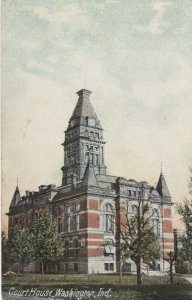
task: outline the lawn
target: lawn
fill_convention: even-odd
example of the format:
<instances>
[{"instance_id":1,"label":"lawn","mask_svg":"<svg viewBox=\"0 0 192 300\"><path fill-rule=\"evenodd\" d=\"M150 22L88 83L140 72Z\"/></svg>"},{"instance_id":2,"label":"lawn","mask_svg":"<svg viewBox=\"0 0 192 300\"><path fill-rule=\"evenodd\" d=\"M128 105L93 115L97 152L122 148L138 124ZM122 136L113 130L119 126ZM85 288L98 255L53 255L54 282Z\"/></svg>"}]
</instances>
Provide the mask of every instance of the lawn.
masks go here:
<instances>
[{"instance_id":1,"label":"lawn","mask_svg":"<svg viewBox=\"0 0 192 300\"><path fill-rule=\"evenodd\" d=\"M3 299L8 299L12 300L19 299L25 300L26 299L33 299L33 295L38 297L35 299L69 299L73 300L96 299L100 300L104 299L135 300L154 300L152 299L159 300L169 299L180 300L192 300L192 285L190 284L184 279L175 275L174 278L174 284L170 286L168 277L161 278L157 276L154 277L142 276L142 286L136 286L136 275L124 274L122 280L122 284L119 286L119 276L116 274L94 274L90 275L70 274L65 275L59 274L46 274L42 277L38 275L38 282L35 274L23 273L18 278L16 281L13 277L2 279L2 286L4 297ZM13 294L14 291L26 291L27 289L32 290L37 289L37 294L33 294L25 296L25 294L19 297ZM52 291L51 296L43 294L40 297L40 291L44 293L46 291ZM67 291L72 293L67 295Z\"/></svg>"}]
</instances>

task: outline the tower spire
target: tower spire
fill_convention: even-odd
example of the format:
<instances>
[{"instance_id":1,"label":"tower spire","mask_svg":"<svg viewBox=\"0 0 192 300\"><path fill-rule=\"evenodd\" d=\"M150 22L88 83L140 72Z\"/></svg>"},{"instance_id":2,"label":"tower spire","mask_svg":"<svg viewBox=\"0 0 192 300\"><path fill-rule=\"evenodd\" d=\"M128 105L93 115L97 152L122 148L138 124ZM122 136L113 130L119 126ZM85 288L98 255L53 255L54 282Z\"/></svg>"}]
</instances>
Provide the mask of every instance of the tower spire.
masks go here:
<instances>
[{"instance_id":1,"label":"tower spire","mask_svg":"<svg viewBox=\"0 0 192 300\"><path fill-rule=\"evenodd\" d=\"M159 194L163 197L167 198L171 198L171 197L167 184L165 180L165 178L162 172L162 169L160 175L156 188Z\"/></svg>"},{"instance_id":2,"label":"tower spire","mask_svg":"<svg viewBox=\"0 0 192 300\"><path fill-rule=\"evenodd\" d=\"M65 140L63 144L64 148L64 165L62 168L63 174L62 185L66 185L72 183L70 174L72 169L77 176L76 178L78 182L83 179L88 160L97 174L106 174L106 167L104 163L104 150L105 142L103 138L103 130L101 126L100 122L90 101L89 97L92 92L86 89L82 89L77 92L77 94L79 97L77 103L70 119L68 127L65 133Z\"/></svg>"}]
</instances>

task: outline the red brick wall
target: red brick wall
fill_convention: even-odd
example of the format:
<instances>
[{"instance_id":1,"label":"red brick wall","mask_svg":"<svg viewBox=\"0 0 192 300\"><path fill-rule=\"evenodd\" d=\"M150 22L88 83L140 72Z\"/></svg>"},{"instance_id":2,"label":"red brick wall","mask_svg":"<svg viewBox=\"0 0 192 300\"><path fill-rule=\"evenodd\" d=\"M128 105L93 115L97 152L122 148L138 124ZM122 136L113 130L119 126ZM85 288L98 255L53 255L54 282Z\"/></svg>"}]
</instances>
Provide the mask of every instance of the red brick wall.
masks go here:
<instances>
[{"instance_id":1,"label":"red brick wall","mask_svg":"<svg viewBox=\"0 0 192 300\"><path fill-rule=\"evenodd\" d=\"M101 227L100 226L99 221L99 214L92 213L88 213L88 227L97 228Z\"/></svg>"},{"instance_id":2,"label":"red brick wall","mask_svg":"<svg viewBox=\"0 0 192 300\"><path fill-rule=\"evenodd\" d=\"M172 233L172 221L170 220L164 220L163 223L163 232L170 233Z\"/></svg>"},{"instance_id":3,"label":"red brick wall","mask_svg":"<svg viewBox=\"0 0 192 300\"><path fill-rule=\"evenodd\" d=\"M96 241L98 240L92 241L88 240L87 242L89 246L99 246L97 247L102 246L103 246L103 242L101 241Z\"/></svg>"},{"instance_id":4,"label":"red brick wall","mask_svg":"<svg viewBox=\"0 0 192 300\"><path fill-rule=\"evenodd\" d=\"M124 229L126 229L124 225L126 224L127 220L126 216L122 214L120 217L120 229L122 232L126 230Z\"/></svg>"},{"instance_id":5,"label":"red brick wall","mask_svg":"<svg viewBox=\"0 0 192 300\"><path fill-rule=\"evenodd\" d=\"M88 256L102 256L103 254L103 250L101 249L88 249Z\"/></svg>"},{"instance_id":6,"label":"red brick wall","mask_svg":"<svg viewBox=\"0 0 192 300\"><path fill-rule=\"evenodd\" d=\"M164 217L166 218L170 218L171 216L171 208L164 208Z\"/></svg>"},{"instance_id":7,"label":"red brick wall","mask_svg":"<svg viewBox=\"0 0 192 300\"><path fill-rule=\"evenodd\" d=\"M89 209L98 209L98 200L90 199L89 200Z\"/></svg>"},{"instance_id":8,"label":"red brick wall","mask_svg":"<svg viewBox=\"0 0 192 300\"><path fill-rule=\"evenodd\" d=\"M93 233L89 233L88 236L88 238L93 239L93 238L98 239L103 239L104 235L102 234Z\"/></svg>"},{"instance_id":9,"label":"red brick wall","mask_svg":"<svg viewBox=\"0 0 192 300\"><path fill-rule=\"evenodd\" d=\"M174 245L173 244L171 245L164 245L164 249L172 251L173 249L174 251ZM162 246L161 248L163 248Z\"/></svg>"}]
</instances>

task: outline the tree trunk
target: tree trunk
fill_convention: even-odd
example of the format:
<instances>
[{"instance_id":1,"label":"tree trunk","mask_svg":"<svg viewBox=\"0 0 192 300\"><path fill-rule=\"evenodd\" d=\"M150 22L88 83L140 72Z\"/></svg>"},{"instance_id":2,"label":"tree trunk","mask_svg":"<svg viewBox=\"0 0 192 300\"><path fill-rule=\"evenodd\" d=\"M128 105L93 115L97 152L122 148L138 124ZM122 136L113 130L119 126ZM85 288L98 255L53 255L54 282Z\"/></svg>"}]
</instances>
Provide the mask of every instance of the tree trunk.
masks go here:
<instances>
[{"instance_id":1,"label":"tree trunk","mask_svg":"<svg viewBox=\"0 0 192 300\"><path fill-rule=\"evenodd\" d=\"M137 283L138 285L141 284L141 259L139 258L136 263L137 271Z\"/></svg>"},{"instance_id":2,"label":"tree trunk","mask_svg":"<svg viewBox=\"0 0 192 300\"><path fill-rule=\"evenodd\" d=\"M123 284L122 283L122 262L120 262L119 276L119 285Z\"/></svg>"},{"instance_id":3,"label":"tree trunk","mask_svg":"<svg viewBox=\"0 0 192 300\"><path fill-rule=\"evenodd\" d=\"M173 284L173 264L171 260L170 265L170 283Z\"/></svg>"},{"instance_id":4,"label":"tree trunk","mask_svg":"<svg viewBox=\"0 0 192 300\"><path fill-rule=\"evenodd\" d=\"M36 275L36 282L38 282L38 265L37 261L35 261Z\"/></svg>"},{"instance_id":5,"label":"tree trunk","mask_svg":"<svg viewBox=\"0 0 192 300\"><path fill-rule=\"evenodd\" d=\"M41 264L41 277L44 273L44 264L42 259Z\"/></svg>"}]
</instances>

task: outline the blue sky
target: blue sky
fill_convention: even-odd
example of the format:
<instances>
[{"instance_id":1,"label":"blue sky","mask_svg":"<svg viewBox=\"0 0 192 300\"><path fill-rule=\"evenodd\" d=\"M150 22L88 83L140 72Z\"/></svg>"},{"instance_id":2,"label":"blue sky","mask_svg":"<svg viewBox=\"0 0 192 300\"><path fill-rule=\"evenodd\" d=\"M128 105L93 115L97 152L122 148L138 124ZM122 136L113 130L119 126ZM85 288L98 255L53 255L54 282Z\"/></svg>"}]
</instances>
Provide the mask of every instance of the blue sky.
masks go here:
<instances>
[{"instance_id":1,"label":"blue sky","mask_svg":"<svg viewBox=\"0 0 192 300\"><path fill-rule=\"evenodd\" d=\"M191 20L192 8L191 1L110 0L94 1L58 1L14 1L8 0L2 2L2 68L3 72L2 85L2 133L3 147L2 151L3 189L3 212L7 211L18 177L21 191L37 189L40 184L56 183L58 186L61 182L61 167L63 163L63 151L60 145L64 138L64 132L77 100L75 92L84 87L92 91L91 101L105 130L104 135L108 142L106 146L106 162L109 173L139 180L146 180L153 185L157 182L162 161L166 179L174 201L182 200L187 192L188 169L192 161L192 141L191 137L192 127L192 24Z\"/></svg>"}]
</instances>

